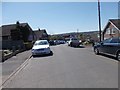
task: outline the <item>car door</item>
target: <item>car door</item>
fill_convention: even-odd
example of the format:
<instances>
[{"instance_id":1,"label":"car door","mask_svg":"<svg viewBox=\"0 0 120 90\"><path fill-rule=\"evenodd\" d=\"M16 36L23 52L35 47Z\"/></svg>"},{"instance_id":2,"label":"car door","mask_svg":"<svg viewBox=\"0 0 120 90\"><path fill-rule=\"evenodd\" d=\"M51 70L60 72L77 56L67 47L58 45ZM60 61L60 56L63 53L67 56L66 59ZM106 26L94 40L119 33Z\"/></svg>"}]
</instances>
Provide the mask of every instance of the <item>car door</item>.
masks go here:
<instances>
[{"instance_id":1,"label":"car door","mask_svg":"<svg viewBox=\"0 0 120 90\"><path fill-rule=\"evenodd\" d=\"M108 44L108 48L107 53L110 54L115 55L117 51L119 48L119 38L117 36L116 38L112 38L112 41L111 39L109 46Z\"/></svg>"},{"instance_id":2,"label":"car door","mask_svg":"<svg viewBox=\"0 0 120 90\"><path fill-rule=\"evenodd\" d=\"M106 53L108 52L108 46L110 42L110 39L107 39L105 40L101 43L100 48L99 50L101 51L99 52Z\"/></svg>"}]
</instances>

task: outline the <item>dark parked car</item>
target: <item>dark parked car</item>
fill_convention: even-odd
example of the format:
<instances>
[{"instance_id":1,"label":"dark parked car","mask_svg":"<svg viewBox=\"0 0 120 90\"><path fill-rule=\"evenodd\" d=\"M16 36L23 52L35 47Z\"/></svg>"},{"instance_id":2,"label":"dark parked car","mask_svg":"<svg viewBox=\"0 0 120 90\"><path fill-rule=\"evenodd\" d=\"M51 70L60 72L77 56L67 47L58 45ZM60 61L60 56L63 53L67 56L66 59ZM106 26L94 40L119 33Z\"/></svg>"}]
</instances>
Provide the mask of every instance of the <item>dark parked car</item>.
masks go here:
<instances>
[{"instance_id":1,"label":"dark parked car","mask_svg":"<svg viewBox=\"0 0 120 90\"><path fill-rule=\"evenodd\" d=\"M65 41L63 40L59 40L58 43L61 44L65 44Z\"/></svg>"},{"instance_id":2,"label":"dark parked car","mask_svg":"<svg viewBox=\"0 0 120 90\"><path fill-rule=\"evenodd\" d=\"M50 40L49 43L51 45L56 45L56 44L54 40Z\"/></svg>"},{"instance_id":3,"label":"dark parked car","mask_svg":"<svg viewBox=\"0 0 120 90\"><path fill-rule=\"evenodd\" d=\"M70 41L68 42L68 46L70 46L73 47L71 46L79 47L80 43L80 42L81 41L76 38L70 38Z\"/></svg>"},{"instance_id":4,"label":"dark parked car","mask_svg":"<svg viewBox=\"0 0 120 90\"><path fill-rule=\"evenodd\" d=\"M120 37L116 37L108 39L107 39L95 45L94 46L94 51L96 55L97 53L97 55L101 53L109 55L116 57L117 60L120 60Z\"/></svg>"}]
</instances>

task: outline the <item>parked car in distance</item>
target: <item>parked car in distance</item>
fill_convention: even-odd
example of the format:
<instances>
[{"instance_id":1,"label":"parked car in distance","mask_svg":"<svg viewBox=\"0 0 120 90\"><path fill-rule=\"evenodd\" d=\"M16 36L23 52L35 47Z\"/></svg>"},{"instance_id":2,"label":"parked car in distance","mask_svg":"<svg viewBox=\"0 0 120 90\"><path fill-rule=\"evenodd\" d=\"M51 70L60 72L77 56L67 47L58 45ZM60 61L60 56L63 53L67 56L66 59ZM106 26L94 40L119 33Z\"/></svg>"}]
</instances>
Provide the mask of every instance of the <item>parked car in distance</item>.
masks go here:
<instances>
[{"instance_id":1,"label":"parked car in distance","mask_svg":"<svg viewBox=\"0 0 120 90\"><path fill-rule=\"evenodd\" d=\"M120 37L113 37L115 38L110 38L103 41L95 45L94 46L94 51L96 55L97 53L97 55L101 53L109 55L116 57L117 60L120 60Z\"/></svg>"},{"instance_id":2,"label":"parked car in distance","mask_svg":"<svg viewBox=\"0 0 120 90\"><path fill-rule=\"evenodd\" d=\"M50 48L49 44L47 40L39 40L35 42L32 49L32 54L33 56L38 55L49 54L53 53L52 52Z\"/></svg>"},{"instance_id":3,"label":"parked car in distance","mask_svg":"<svg viewBox=\"0 0 120 90\"><path fill-rule=\"evenodd\" d=\"M58 43L61 44L65 44L65 41L63 40L58 40Z\"/></svg>"},{"instance_id":4,"label":"parked car in distance","mask_svg":"<svg viewBox=\"0 0 120 90\"><path fill-rule=\"evenodd\" d=\"M72 46L70 47L74 46L78 47L80 44L80 40L79 40L76 38L70 38L70 40L68 42L68 46Z\"/></svg>"},{"instance_id":5,"label":"parked car in distance","mask_svg":"<svg viewBox=\"0 0 120 90\"><path fill-rule=\"evenodd\" d=\"M49 43L51 45L56 45L56 44L54 40L50 40Z\"/></svg>"}]
</instances>

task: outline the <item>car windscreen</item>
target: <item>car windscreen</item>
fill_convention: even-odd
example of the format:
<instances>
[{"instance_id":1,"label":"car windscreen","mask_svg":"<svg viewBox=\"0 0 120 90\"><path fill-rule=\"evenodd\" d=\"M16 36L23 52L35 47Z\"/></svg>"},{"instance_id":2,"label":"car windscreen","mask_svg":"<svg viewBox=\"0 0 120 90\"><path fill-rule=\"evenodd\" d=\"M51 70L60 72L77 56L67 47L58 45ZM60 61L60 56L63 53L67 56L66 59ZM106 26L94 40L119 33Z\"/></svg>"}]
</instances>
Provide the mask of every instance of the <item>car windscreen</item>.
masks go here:
<instances>
[{"instance_id":1,"label":"car windscreen","mask_svg":"<svg viewBox=\"0 0 120 90\"><path fill-rule=\"evenodd\" d=\"M46 41L39 41L41 42L37 42L33 45L37 46L35 45L47 45L49 43Z\"/></svg>"}]
</instances>

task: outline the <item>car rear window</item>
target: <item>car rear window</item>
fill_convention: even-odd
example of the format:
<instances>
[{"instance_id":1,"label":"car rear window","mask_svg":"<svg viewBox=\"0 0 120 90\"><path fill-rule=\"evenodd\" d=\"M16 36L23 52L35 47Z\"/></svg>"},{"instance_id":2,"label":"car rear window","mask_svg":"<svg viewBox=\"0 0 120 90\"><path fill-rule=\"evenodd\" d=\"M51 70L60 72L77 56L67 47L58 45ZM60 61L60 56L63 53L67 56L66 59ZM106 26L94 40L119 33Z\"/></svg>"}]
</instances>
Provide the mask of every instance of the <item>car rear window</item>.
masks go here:
<instances>
[{"instance_id":1,"label":"car rear window","mask_svg":"<svg viewBox=\"0 0 120 90\"><path fill-rule=\"evenodd\" d=\"M47 45L49 43L46 41L41 41L34 44L35 45Z\"/></svg>"},{"instance_id":2,"label":"car rear window","mask_svg":"<svg viewBox=\"0 0 120 90\"><path fill-rule=\"evenodd\" d=\"M119 38L113 38L110 43L119 43Z\"/></svg>"},{"instance_id":3,"label":"car rear window","mask_svg":"<svg viewBox=\"0 0 120 90\"><path fill-rule=\"evenodd\" d=\"M102 42L104 43L110 43L111 39L107 39Z\"/></svg>"}]
</instances>

